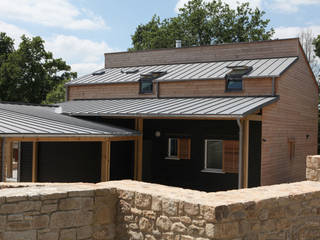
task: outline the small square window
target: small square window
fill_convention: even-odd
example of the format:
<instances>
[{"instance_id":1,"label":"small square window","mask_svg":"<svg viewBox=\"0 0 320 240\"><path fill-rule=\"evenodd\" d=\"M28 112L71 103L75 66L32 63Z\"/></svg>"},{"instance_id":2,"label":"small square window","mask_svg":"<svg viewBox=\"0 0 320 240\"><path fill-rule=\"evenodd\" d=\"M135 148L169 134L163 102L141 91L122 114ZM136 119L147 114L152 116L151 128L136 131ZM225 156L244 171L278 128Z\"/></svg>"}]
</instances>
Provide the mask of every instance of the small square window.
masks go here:
<instances>
[{"instance_id":1,"label":"small square window","mask_svg":"<svg viewBox=\"0 0 320 240\"><path fill-rule=\"evenodd\" d=\"M140 79L140 93L142 94L149 93L153 93L153 84L152 79Z\"/></svg>"},{"instance_id":2,"label":"small square window","mask_svg":"<svg viewBox=\"0 0 320 240\"><path fill-rule=\"evenodd\" d=\"M239 140L225 140L205 139L205 152L204 167L203 172L224 173L238 173L238 166L239 144Z\"/></svg>"},{"instance_id":3,"label":"small square window","mask_svg":"<svg viewBox=\"0 0 320 240\"><path fill-rule=\"evenodd\" d=\"M191 159L191 139L189 138L169 138L168 141L168 159L173 159L177 160L186 159Z\"/></svg>"},{"instance_id":4,"label":"small square window","mask_svg":"<svg viewBox=\"0 0 320 240\"><path fill-rule=\"evenodd\" d=\"M238 66L234 67L229 67L233 70L225 76L226 82L226 91L241 91L243 88L243 78L242 80L243 75L248 74L251 70L252 72L252 67L244 66Z\"/></svg>"}]
</instances>

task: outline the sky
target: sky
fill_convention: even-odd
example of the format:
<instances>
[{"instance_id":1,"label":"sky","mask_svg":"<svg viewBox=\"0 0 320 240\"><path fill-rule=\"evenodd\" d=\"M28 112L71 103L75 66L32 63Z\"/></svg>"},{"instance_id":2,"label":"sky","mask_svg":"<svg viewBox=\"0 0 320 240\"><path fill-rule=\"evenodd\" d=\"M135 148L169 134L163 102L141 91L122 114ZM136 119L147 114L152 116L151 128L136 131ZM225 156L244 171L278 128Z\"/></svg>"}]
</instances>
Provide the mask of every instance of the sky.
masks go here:
<instances>
[{"instance_id":1,"label":"sky","mask_svg":"<svg viewBox=\"0 0 320 240\"><path fill-rule=\"evenodd\" d=\"M111 52L126 51L131 45L131 36L139 24L146 24L156 13L161 19L176 16L179 10L188 0L48 0L0 0L0 32L5 32L15 40L16 47L18 46L21 34L25 34L30 37L35 36L41 36L45 41L45 48L52 52L55 58L62 58L71 66L73 71L78 72L78 76L103 68L104 53ZM310 29L315 36L320 34L320 0L250 0L251 7L258 7L266 12L265 17L271 20L269 26L275 28L275 34L273 38L286 38L297 37L302 30ZM234 8L246 0L221 0Z\"/></svg>"}]
</instances>

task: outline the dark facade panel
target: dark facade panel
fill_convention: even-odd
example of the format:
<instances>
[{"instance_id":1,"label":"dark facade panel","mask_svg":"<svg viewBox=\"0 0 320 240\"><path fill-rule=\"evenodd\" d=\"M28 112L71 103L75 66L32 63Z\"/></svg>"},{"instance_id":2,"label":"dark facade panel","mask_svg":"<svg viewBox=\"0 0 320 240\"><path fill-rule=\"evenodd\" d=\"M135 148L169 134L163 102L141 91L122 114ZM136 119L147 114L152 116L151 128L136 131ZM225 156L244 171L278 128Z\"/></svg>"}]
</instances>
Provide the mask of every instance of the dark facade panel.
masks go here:
<instances>
[{"instance_id":1,"label":"dark facade panel","mask_svg":"<svg viewBox=\"0 0 320 240\"><path fill-rule=\"evenodd\" d=\"M38 142L38 182L88 182L95 183L100 181L101 171L101 142Z\"/></svg>"},{"instance_id":2,"label":"dark facade panel","mask_svg":"<svg viewBox=\"0 0 320 240\"><path fill-rule=\"evenodd\" d=\"M257 187L261 185L261 134L262 126L261 121L250 121L249 124L249 152L248 179L248 187Z\"/></svg>"},{"instance_id":3,"label":"dark facade panel","mask_svg":"<svg viewBox=\"0 0 320 240\"><path fill-rule=\"evenodd\" d=\"M218 191L234 189L238 188L238 174L230 173L220 174L222 173L215 173L201 172L204 168L205 143L205 139L230 140L238 140L239 136L239 130L236 121L231 120L227 121L193 120L144 120L144 138L143 181L158 183L167 185L206 191ZM191 160L167 160L168 142L168 137L191 137ZM155 131L160 131L161 137L155 137Z\"/></svg>"},{"instance_id":4,"label":"dark facade panel","mask_svg":"<svg viewBox=\"0 0 320 240\"><path fill-rule=\"evenodd\" d=\"M134 141L113 141L115 142L111 142L111 146L110 167L110 180L134 179Z\"/></svg>"},{"instance_id":5,"label":"dark facade panel","mask_svg":"<svg viewBox=\"0 0 320 240\"><path fill-rule=\"evenodd\" d=\"M23 182L31 182L32 180L32 165L33 147L33 143L31 142L21 142L21 146L20 171L20 181Z\"/></svg>"}]
</instances>

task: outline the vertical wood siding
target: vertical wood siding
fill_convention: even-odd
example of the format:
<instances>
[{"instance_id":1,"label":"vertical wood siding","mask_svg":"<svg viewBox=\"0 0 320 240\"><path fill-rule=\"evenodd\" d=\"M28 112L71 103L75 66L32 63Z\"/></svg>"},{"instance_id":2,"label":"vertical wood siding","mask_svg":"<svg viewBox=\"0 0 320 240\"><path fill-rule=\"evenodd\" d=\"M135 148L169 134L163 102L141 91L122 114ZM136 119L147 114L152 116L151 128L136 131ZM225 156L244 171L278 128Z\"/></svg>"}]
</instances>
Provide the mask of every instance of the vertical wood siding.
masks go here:
<instances>
[{"instance_id":1,"label":"vertical wood siding","mask_svg":"<svg viewBox=\"0 0 320 240\"><path fill-rule=\"evenodd\" d=\"M262 139L266 140L262 142L261 185L267 185L285 182L291 182L305 180L305 164L307 155L313 155L317 153L317 127L318 112L317 108L318 96L317 86L311 75L300 49L299 60L283 74L276 84L277 94L281 96L279 101L264 108L262 118ZM288 140L294 138L295 140L295 158L290 161Z\"/></svg>"},{"instance_id":2,"label":"vertical wood siding","mask_svg":"<svg viewBox=\"0 0 320 240\"><path fill-rule=\"evenodd\" d=\"M271 78L262 78L260 79L244 79L243 86L243 91L239 92L225 92L225 79L217 80L198 80L174 82L161 82L159 85L159 97L183 97L214 96L231 96L235 95L239 96L256 95L271 95L272 91L272 82ZM80 99L96 99L119 98L137 98L156 97L156 84L154 84L154 94L139 94L139 83L119 83L117 84L89 85L77 86L69 86L69 100Z\"/></svg>"}]
</instances>

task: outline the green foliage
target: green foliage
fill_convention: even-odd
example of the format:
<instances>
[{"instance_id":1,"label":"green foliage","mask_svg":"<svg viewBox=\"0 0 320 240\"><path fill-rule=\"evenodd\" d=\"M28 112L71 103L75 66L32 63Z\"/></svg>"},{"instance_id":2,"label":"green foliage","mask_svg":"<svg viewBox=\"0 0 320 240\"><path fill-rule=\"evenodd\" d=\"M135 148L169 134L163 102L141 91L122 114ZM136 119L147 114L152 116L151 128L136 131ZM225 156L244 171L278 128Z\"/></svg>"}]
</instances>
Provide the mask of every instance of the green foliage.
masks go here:
<instances>
[{"instance_id":1,"label":"green foliage","mask_svg":"<svg viewBox=\"0 0 320 240\"><path fill-rule=\"evenodd\" d=\"M56 86L55 86L53 90L47 94L46 99L41 103L46 104L53 104L63 102L65 99L66 89L64 85L68 80L61 83Z\"/></svg>"},{"instance_id":2,"label":"green foliage","mask_svg":"<svg viewBox=\"0 0 320 240\"><path fill-rule=\"evenodd\" d=\"M314 39L313 44L315 48L315 53L319 58L320 56L320 35L318 35L318 37Z\"/></svg>"},{"instance_id":3,"label":"green foliage","mask_svg":"<svg viewBox=\"0 0 320 240\"><path fill-rule=\"evenodd\" d=\"M0 101L17 101L31 103L40 103L45 100L48 93L54 90L56 86L71 78L76 77L76 73L70 71L70 66L65 63L61 58L57 59L53 58L52 53L45 50L44 45L44 41L39 37L28 38L24 34L22 37L18 49L15 50L13 46L13 40L4 33L0 33L0 49L1 47L0 58L2 61L0 67Z\"/></svg>"},{"instance_id":4,"label":"green foliage","mask_svg":"<svg viewBox=\"0 0 320 240\"><path fill-rule=\"evenodd\" d=\"M178 16L172 18L168 18L161 21L159 17L154 15L148 23L139 25L136 29L135 33L131 36L133 48L129 49L130 51L149 49L162 48L169 48L174 47L176 39L182 40L183 46L191 46L208 45L214 43L243 42L249 41L266 40L270 39L274 33L274 29L267 30L270 19L263 20L263 16L265 12L261 11L257 8L252 10L249 6L249 3L244 3L238 6L235 10L230 8L228 4L222 3L221 0L206 2L202 0L191 0L184 7L180 9Z\"/></svg>"}]
</instances>

